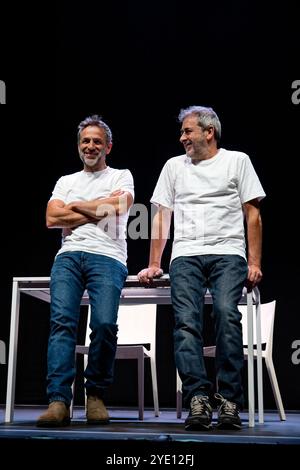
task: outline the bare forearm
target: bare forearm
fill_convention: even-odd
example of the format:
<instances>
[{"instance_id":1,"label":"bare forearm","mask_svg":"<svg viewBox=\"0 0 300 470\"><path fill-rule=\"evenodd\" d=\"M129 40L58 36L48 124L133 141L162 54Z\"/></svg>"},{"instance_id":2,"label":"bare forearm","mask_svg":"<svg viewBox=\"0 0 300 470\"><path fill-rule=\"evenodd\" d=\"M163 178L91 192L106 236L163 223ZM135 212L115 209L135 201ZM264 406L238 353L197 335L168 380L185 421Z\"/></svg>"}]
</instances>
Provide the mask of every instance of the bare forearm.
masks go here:
<instances>
[{"instance_id":1,"label":"bare forearm","mask_svg":"<svg viewBox=\"0 0 300 470\"><path fill-rule=\"evenodd\" d=\"M247 228L248 256L247 255L248 265L247 287L252 288L256 286L261 280L263 275L261 268L262 246L262 222L260 212L259 203L258 199L255 199L243 204L243 206L246 218Z\"/></svg>"},{"instance_id":2,"label":"bare forearm","mask_svg":"<svg viewBox=\"0 0 300 470\"><path fill-rule=\"evenodd\" d=\"M152 239L151 241L150 250L149 263L149 267L156 267L160 268L162 255L166 244L167 239Z\"/></svg>"},{"instance_id":3,"label":"bare forearm","mask_svg":"<svg viewBox=\"0 0 300 470\"><path fill-rule=\"evenodd\" d=\"M85 215L74 212L72 209L61 200L55 199L49 202L47 206L46 217L46 224L48 228L69 228L71 229L84 224L89 223L96 223L95 219L90 218Z\"/></svg>"},{"instance_id":4,"label":"bare forearm","mask_svg":"<svg viewBox=\"0 0 300 470\"><path fill-rule=\"evenodd\" d=\"M250 217L247 223L248 252L248 265L255 265L259 267L261 266L262 248L262 223L261 218L259 213L256 217Z\"/></svg>"},{"instance_id":5,"label":"bare forearm","mask_svg":"<svg viewBox=\"0 0 300 470\"><path fill-rule=\"evenodd\" d=\"M106 198L94 199L96 200L81 202L82 201L72 203L70 206L73 211L87 216L95 219L100 220L108 216L117 216L126 213L129 209L132 203L132 196L128 193L124 193L118 196L113 196Z\"/></svg>"},{"instance_id":6,"label":"bare forearm","mask_svg":"<svg viewBox=\"0 0 300 470\"><path fill-rule=\"evenodd\" d=\"M51 213L47 213L46 220L46 224L48 228L72 228L89 223L95 223L96 220L86 215L75 212L69 209L60 209L55 212L51 210Z\"/></svg>"},{"instance_id":7,"label":"bare forearm","mask_svg":"<svg viewBox=\"0 0 300 470\"><path fill-rule=\"evenodd\" d=\"M149 262L149 267L160 267L161 263L161 258L168 238L171 220L171 211L167 209L160 209L155 215L153 219L152 227L151 240Z\"/></svg>"},{"instance_id":8,"label":"bare forearm","mask_svg":"<svg viewBox=\"0 0 300 470\"><path fill-rule=\"evenodd\" d=\"M152 223L152 227L151 240L149 262L148 268L143 269L138 273L138 277L141 283L147 285L152 284L153 278L162 276L163 270L160 268L162 255L168 238L171 220L172 210L162 207L160 207L154 216Z\"/></svg>"}]
</instances>

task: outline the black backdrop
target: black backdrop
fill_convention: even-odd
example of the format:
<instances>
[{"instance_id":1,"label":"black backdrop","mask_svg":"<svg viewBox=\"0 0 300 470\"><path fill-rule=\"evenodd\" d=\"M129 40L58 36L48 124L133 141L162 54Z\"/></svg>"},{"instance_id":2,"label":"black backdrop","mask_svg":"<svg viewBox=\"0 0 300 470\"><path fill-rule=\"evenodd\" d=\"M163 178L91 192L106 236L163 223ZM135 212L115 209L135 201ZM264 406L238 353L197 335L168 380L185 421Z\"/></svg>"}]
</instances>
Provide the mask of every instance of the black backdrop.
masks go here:
<instances>
[{"instance_id":1,"label":"black backdrop","mask_svg":"<svg viewBox=\"0 0 300 470\"><path fill-rule=\"evenodd\" d=\"M298 217L299 103L300 92L292 101L293 84L299 77L299 39L296 27L296 13L291 2L263 10L260 2L240 2L162 1L143 2L130 0L121 2L60 2L55 11L37 11L39 21L34 20L27 4L23 19L15 23L10 36L4 36L0 78L7 84L7 104L1 107L1 140L3 171L2 204L2 263L0 337L8 346L11 285L12 276L48 275L60 241L59 230L46 230L44 221L46 204L58 176L79 170L81 166L76 147L76 128L79 121L91 113L100 113L111 127L114 135L114 147L108 161L112 167L131 169L135 180L136 202L148 205L156 181L165 160L182 152L176 119L180 108L195 104L212 106L219 115L223 126L222 147L248 152L268 196L262 203L264 234L262 301L278 300L274 337L274 361L285 408L300 409L300 352L293 348L293 341L300 341L298 294L300 276L297 221ZM46 403L44 379L48 329L48 306L32 298L22 302L16 399L20 403ZM161 406L175 406L175 381L172 351L172 315L170 307L160 307L158 345L159 391ZM116 380L109 397L110 404L135 402L133 366L117 364ZM147 240L128 240L128 268L132 275L147 264L149 244ZM4 402L7 367L0 367L0 402ZM266 407L276 406L266 378ZM164 269L168 272L169 245L164 256ZM14 33L18 38L17 45L11 46ZM151 403L151 394L147 391L146 403ZM208 368L213 374L213 365L209 363Z\"/></svg>"}]
</instances>

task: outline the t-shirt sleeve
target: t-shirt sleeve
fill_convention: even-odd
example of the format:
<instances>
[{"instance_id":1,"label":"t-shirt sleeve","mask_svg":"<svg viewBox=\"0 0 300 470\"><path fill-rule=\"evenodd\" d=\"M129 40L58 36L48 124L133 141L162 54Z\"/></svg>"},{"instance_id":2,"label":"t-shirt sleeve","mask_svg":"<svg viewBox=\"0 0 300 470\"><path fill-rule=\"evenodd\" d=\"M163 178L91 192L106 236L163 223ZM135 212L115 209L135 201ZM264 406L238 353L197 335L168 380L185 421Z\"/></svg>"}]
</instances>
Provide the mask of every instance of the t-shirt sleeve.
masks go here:
<instances>
[{"instance_id":1,"label":"t-shirt sleeve","mask_svg":"<svg viewBox=\"0 0 300 470\"><path fill-rule=\"evenodd\" d=\"M120 175L118 179L117 184L116 190L119 189L123 191L129 192L132 196L134 199L134 182L132 174L128 169L127 169L120 171Z\"/></svg>"},{"instance_id":2,"label":"t-shirt sleeve","mask_svg":"<svg viewBox=\"0 0 300 470\"><path fill-rule=\"evenodd\" d=\"M66 181L65 177L61 177L57 182L52 193L52 196L50 197L50 201L56 199L62 200L62 201L66 203L67 200L68 188L66 184Z\"/></svg>"},{"instance_id":3,"label":"t-shirt sleeve","mask_svg":"<svg viewBox=\"0 0 300 470\"><path fill-rule=\"evenodd\" d=\"M156 205L161 205L172 210L173 210L174 206L174 198L175 176L175 172L173 167L170 161L167 161L162 170L158 180L151 199L150 202Z\"/></svg>"},{"instance_id":4,"label":"t-shirt sleeve","mask_svg":"<svg viewBox=\"0 0 300 470\"><path fill-rule=\"evenodd\" d=\"M250 159L248 155L242 153L243 157L240 162L239 180L238 187L240 197L242 204L254 199L262 200L266 195Z\"/></svg>"}]
</instances>

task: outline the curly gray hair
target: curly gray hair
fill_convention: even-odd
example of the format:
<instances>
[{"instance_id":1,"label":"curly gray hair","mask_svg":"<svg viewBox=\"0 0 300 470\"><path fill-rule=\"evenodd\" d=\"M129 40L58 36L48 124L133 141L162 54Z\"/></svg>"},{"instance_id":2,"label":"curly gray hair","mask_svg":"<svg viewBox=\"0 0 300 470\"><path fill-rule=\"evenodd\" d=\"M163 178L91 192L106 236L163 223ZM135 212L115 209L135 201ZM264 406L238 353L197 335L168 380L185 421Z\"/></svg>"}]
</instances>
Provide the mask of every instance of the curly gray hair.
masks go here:
<instances>
[{"instance_id":1,"label":"curly gray hair","mask_svg":"<svg viewBox=\"0 0 300 470\"><path fill-rule=\"evenodd\" d=\"M111 130L107 124L103 121L101 116L97 115L93 115L86 118L82 121L80 123L78 126L78 135L77 133L78 138L78 142L80 141L80 137L82 130L89 126L96 126L100 128L104 129L105 134L106 138L106 143L111 145L112 141L112 134Z\"/></svg>"},{"instance_id":2,"label":"curly gray hair","mask_svg":"<svg viewBox=\"0 0 300 470\"><path fill-rule=\"evenodd\" d=\"M197 106L191 106L185 109L181 109L178 117L178 119L181 123L187 116L194 115L198 117L198 125L204 129L206 129L211 126L215 129L215 137L218 143L221 137L221 124L219 119L217 115L213 109L209 107Z\"/></svg>"}]
</instances>

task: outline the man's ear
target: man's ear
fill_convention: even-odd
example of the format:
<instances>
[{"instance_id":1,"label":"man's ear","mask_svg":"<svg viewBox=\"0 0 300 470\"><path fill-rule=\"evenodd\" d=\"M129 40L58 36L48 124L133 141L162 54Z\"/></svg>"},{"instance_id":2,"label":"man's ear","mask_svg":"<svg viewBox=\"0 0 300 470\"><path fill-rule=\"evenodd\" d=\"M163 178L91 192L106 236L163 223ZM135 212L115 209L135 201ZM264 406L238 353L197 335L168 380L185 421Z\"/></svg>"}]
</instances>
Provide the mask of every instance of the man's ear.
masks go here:
<instances>
[{"instance_id":1,"label":"man's ear","mask_svg":"<svg viewBox=\"0 0 300 470\"><path fill-rule=\"evenodd\" d=\"M207 132L207 140L209 141L213 140L212 139L215 135L215 128L212 126L208 127L207 129L205 129Z\"/></svg>"},{"instance_id":2,"label":"man's ear","mask_svg":"<svg viewBox=\"0 0 300 470\"><path fill-rule=\"evenodd\" d=\"M112 147L112 143L108 144L107 143L106 150L106 155L108 155L111 151Z\"/></svg>"}]
</instances>

